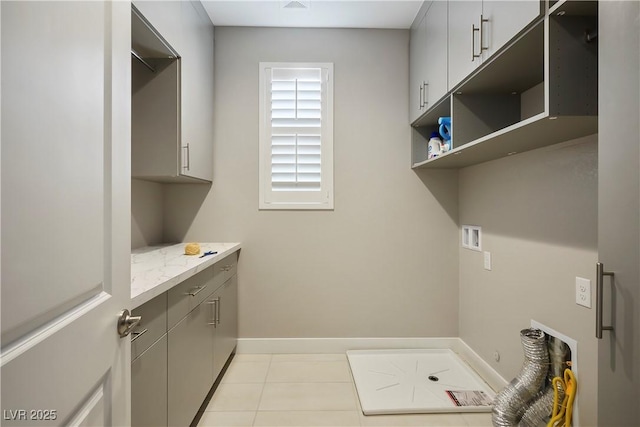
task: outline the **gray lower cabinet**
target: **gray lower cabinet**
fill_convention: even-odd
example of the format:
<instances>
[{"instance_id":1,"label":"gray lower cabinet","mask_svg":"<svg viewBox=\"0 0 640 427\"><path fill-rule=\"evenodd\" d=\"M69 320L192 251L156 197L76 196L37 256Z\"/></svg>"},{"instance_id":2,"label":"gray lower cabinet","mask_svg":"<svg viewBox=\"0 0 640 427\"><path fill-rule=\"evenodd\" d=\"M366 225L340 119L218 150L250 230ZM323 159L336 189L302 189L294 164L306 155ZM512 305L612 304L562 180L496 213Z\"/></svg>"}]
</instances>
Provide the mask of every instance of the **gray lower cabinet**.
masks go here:
<instances>
[{"instance_id":1,"label":"gray lower cabinet","mask_svg":"<svg viewBox=\"0 0 640 427\"><path fill-rule=\"evenodd\" d=\"M152 345L131 363L131 384L132 426L143 426L154 427L167 425L167 336L165 333L159 340Z\"/></svg>"},{"instance_id":2,"label":"gray lower cabinet","mask_svg":"<svg viewBox=\"0 0 640 427\"><path fill-rule=\"evenodd\" d=\"M229 278L220 289L214 293L213 298L215 298L216 308L216 323L213 347L213 379L217 378L227 360L233 351L236 345L238 333L237 298L238 300L237 283L237 274Z\"/></svg>"},{"instance_id":3,"label":"gray lower cabinet","mask_svg":"<svg viewBox=\"0 0 640 427\"><path fill-rule=\"evenodd\" d=\"M212 385L213 371L211 362L213 358L213 344L214 314L213 305L206 301L195 308L172 329L168 333L168 425L173 426L186 426L190 424Z\"/></svg>"},{"instance_id":4,"label":"gray lower cabinet","mask_svg":"<svg viewBox=\"0 0 640 427\"><path fill-rule=\"evenodd\" d=\"M142 320L134 329L131 334L131 382L132 426L160 426L167 425L167 297L165 293L134 309L132 313L135 316L141 316Z\"/></svg>"},{"instance_id":5,"label":"gray lower cabinet","mask_svg":"<svg viewBox=\"0 0 640 427\"><path fill-rule=\"evenodd\" d=\"M178 284L163 294L133 310L133 314L142 316L142 320L133 332L132 347L132 426L189 426L236 346L238 325L237 316L237 254L234 253L201 272Z\"/></svg>"}]
</instances>

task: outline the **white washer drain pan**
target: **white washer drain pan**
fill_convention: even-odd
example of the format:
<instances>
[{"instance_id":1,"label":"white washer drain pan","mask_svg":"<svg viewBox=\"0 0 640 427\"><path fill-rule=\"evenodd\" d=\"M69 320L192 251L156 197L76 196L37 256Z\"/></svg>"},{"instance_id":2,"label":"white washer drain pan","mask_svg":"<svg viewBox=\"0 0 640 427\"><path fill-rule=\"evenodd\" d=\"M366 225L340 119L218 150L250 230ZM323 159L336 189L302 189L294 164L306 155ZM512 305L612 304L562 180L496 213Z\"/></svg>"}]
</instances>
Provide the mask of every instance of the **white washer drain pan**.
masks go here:
<instances>
[{"instance_id":1,"label":"white washer drain pan","mask_svg":"<svg viewBox=\"0 0 640 427\"><path fill-rule=\"evenodd\" d=\"M347 355L362 408L365 415L384 414L432 413L451 412L491 412L490 404L496 393L464 362L450 349L413 349L411 350L359 350L347 351Z\"/></svg>"}]
</instances>

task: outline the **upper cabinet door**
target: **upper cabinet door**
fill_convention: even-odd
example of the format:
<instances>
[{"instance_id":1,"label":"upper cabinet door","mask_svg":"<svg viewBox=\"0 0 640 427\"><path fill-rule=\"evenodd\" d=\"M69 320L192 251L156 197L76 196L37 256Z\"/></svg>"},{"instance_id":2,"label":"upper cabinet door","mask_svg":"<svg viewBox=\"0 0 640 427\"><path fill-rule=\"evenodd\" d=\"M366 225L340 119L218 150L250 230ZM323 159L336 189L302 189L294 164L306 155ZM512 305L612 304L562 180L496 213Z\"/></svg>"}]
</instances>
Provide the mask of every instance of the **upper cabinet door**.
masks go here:
<instances>
[{"instance_id":1,"label":"upper cabinet door","mask_svg":"<svg viewBox=\"0 0 640 427\"><path fill-rule=\"evenodd\" d=\"M449 54L448 67L448 89L451 90L481 64L480 39L480 21L482 13L482 3L480 0L474 1L462 1L452 0L448 2L448 50Z\"/></svg>"},{"instance_id":2,"label":"upper cabinet door","mask_svg":"<svg viewBox=\"0 0 640 427\"><path fill-rule=\"evenodd\" d=\"M421 116L425 111L425 99L424 95L425 85L425 78L427 58L426 40L425 31L426 30L425 23L426 19L424 15L424 10L429 6L423 6L416 20L412 26L410 32L410 59L409 80L410 122L413 122Z\"/></svg>"},{"instance_id":3,"label":"upper cabinet door","mask_svg":"<svg viewBox=\"0 0 640 427\"><path fill-rule=\"evenodd\" d=\"M194 3L190 1L181 2L182 36L183 44L180 51L181 57L181 149L180 174L189 177L209 181L213 179L213 75L214 39L213 26L200 3Z\"/></svg>"},{"instance_id":4,"label":"upper cabinet door","mask_svg":"<svg viewBox=\"0 0 640 427\"><path fill-rule=\"evenodd\" d=\"M424 20L424 35L426 42L426 56L425 66L426 84L424 90L424 95L426 103L426 109L430 108L441 98L448 92L447 82L448 78L447 73L448 64L447 63L447 15L448 7L447 2L441 1L434 1L428 10Z\"/></svg>"},{"instance_id":5,"label":"upper cabinet door","mask_svg":"<svg viewBox=\"0 0 640 427\"><path fill-rule=\"evenodd\" d=\"M483 18L487 21L482 23L482 30L483 58L487 59L506 44L510 40L541 14L541 2L538 0L529 0L503 1L484 1L482 4L482 12Z\"/></svg>"}]
</instances>

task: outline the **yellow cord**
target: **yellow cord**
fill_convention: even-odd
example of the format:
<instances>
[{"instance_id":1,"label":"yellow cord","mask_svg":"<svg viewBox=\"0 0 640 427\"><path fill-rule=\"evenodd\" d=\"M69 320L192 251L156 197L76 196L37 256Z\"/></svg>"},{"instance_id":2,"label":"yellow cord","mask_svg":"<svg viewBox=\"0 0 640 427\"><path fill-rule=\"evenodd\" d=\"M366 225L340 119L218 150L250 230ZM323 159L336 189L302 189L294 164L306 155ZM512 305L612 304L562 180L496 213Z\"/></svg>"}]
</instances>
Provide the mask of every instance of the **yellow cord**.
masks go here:
<instances>
[{"instance_id":1,"label":"yellow cord","mask_svg":"<svg viewBox=\"0 0 640 427\"><path fill-rule=\"evenodd\" d=\"M573 404L577 390L577 382L571 369L565 369L564 374L564 380L559 377L555 377L552 382L552 386L554 387L554 399L552 417L547 427L571 427ZM565 394L562 404L559 404L558 386L563 387Z\"/></svg>"}]
</instances>

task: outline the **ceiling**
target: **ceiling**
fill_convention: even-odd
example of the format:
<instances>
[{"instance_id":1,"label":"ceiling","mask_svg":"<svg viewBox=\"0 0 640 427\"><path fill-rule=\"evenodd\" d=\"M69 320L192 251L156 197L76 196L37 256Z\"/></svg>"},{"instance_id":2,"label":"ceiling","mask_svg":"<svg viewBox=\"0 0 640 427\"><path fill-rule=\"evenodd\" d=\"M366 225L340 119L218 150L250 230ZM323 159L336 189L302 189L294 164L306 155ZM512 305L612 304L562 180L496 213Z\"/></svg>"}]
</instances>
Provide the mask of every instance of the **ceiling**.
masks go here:
<instances>
[{"instance_id":1,"label":"ceiling","mask_svg":"<svg viewBox=\"0 0 640 427\"><path fill-rule=\"evenodd\" d=\"M406 29L410 27L422 3L418 0L260 0L256 1L242 0L202 0L202 3L215 26L295 27L336 28L369 28Z\"/></svg>"}]
</instances>

